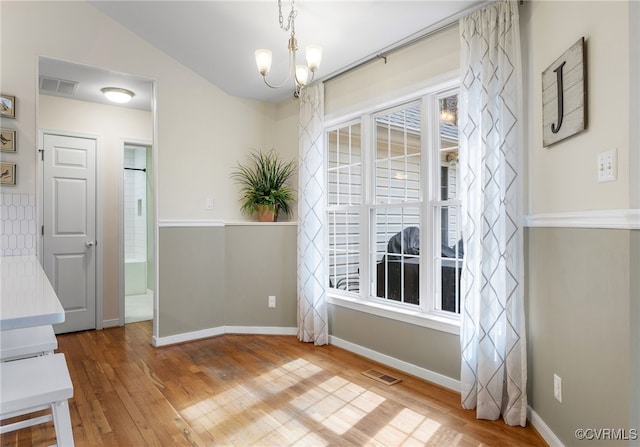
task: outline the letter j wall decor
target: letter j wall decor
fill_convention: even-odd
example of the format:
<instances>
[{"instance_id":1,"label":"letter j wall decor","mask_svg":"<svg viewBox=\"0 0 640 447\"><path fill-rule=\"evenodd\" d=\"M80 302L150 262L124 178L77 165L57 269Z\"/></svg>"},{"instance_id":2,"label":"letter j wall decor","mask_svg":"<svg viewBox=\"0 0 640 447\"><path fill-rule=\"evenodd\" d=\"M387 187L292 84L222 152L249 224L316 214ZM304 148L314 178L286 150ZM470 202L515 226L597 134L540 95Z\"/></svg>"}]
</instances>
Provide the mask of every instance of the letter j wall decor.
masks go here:
<instances>
[{"instance_id":1,"label":"letter j wall decor","mask_svg":"<svg viewBox=\"0 0 640 447\"><path fill-rule=\"evenodd\" d=\"M582 37L542 73L543 125L543 145L546 147L585 130L587 126L587 99L586 54L585 39Z\"/></svg>"}]
</instances>

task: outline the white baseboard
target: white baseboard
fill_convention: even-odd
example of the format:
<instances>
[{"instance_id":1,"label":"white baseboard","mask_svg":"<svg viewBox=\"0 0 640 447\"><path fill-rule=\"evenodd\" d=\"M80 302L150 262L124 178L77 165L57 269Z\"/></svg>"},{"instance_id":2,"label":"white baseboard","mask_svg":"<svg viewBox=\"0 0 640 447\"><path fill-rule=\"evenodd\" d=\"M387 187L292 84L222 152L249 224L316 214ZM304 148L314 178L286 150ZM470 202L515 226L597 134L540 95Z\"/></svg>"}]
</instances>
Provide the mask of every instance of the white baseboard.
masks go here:
<instances>
[{"instance_id":1,"label":"white baseboard","mask_svg":"<svg viewBox=\"0 0 640 447\"><path fill-rule=\"evenodd\" d=\"M528 414L527 418L531 424L538 432L549 445L551 447L564 447L564 444L560 440L551 430L537 413L529 405L527 408Z\"/></svg>"},{"instance_id":2,"label":"white baseboard","mask_svg":"<svg viewBox=\"0 0 640 447\"><path fill-rule=\"evenodd\" d=\"M266 335L297 335L297 327L265 327L243 326L225 326L225 334L243 334Z\"/></svg>"},{"instance_id":3,"label":"white baseboard","mask_svg":"<svg viewBox=\"0 0 640 447\"><path fill-rule=\"evenodd\" d=\"M218 336L224 334L224 327L217 327L185 333L162 337L158 337L156 336L152 337L152 346L158 347L191 341Z\"/></svg>"},{"instance_id":4,"label":"white baseboard","mask_svg":"<svg viewBox=\"0 0 640 447\"><path fill-rule=\"evenodd\" d=\"M115 318L117 319L103 320L103 328L116 327L120 325L119 323L119 319Z\"/></svg>"},{"instance_id":5,"label":"white baseboard","mask_svg":"<svg viewBox=\"0 0 640 447\"><path fill-rule=\"evenodd\" d=\"M329 336L329 343L344 349L391 367L455 391L460 392L460 381L415 365L378 352L368 348L346 341L334 336Z\"/></svg>"},{"instance_id":6,"label":"white baseboard","mask_svg":"<svg viewBox=\"0 0 640 447\"><path fill-rule=\"evenodd\" d=\"M297 328L293 327L265 327L243 326L219 326L221 327L212 328L169 336L152 338L152 345L158 347L213 337L226 334L243 334L266 335L297 335Z\"/></svg>"}]
</instances>

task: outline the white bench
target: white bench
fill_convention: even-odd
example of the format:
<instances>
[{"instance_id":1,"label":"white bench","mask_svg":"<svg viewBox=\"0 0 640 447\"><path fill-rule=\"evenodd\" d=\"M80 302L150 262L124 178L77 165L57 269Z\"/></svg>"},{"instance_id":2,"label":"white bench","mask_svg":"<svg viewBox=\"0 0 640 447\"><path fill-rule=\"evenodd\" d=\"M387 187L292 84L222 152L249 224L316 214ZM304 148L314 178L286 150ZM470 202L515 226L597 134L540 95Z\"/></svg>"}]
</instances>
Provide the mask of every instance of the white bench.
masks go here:
<instances>
[{"instance_id":1,"label":"white bench","mask_svg":"<svg viewBox=\"0 0 640 447\"><path fill-rule=\"evenodd\" d=\"M69 374L64 354L54 354L0 363L0 420L4 420L18 416L24 415L50 408L51 414L0 426L0 434L17 430L53 420L57 441L57 447L70 447L74 445L68 401L73 395L73 387Z\"/></svg>"},{"instance_id":2,"label":"white bench","mask_svg":"<svg viewBox=\"0 0 640 447\"><path fill-rule=\"evenodd\" d=\"M17 359L52 354L56 350L58 346L54 331L51 325L46 326L30 327L11 330L0 331L0 361L9 361Z\"/></svg>"}]
</instances>

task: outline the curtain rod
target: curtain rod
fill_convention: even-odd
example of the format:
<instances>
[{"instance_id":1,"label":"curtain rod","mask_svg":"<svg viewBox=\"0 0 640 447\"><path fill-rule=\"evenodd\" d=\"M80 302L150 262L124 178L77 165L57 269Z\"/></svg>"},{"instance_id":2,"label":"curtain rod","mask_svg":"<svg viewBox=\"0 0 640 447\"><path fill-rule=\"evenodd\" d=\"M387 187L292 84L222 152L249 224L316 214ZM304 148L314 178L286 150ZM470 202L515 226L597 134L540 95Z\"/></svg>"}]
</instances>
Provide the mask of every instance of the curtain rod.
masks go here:
<instances>
[{"instance_id":1,"label":"curtain rod","mask_svg":"<svg viewBox=\"0 0 640 447\"><path fill-rule=\"evenodd\" d=\"M318 80L322 82L328 82L336 78L361 67L369 63L379 59L384 59L385 63L388 56L393 53L416 43L436 33L444 30L456 25L461 18L486 6L487 5L495 2L495 0L486 0L472 7L458 13L454 14L407 37L391 45L386 47L375 53L357 61L345 67L327 75L327 76Z\"/></svg>"}]
</instances>

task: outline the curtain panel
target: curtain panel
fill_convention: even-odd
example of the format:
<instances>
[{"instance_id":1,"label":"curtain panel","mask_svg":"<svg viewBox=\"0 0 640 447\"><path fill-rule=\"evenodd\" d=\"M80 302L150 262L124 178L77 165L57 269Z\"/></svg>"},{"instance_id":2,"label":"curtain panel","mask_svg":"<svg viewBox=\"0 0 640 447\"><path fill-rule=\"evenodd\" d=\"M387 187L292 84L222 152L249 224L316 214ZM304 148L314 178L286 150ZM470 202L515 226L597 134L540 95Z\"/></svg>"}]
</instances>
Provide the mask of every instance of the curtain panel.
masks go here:
<instances>
[{"instance_id":1,"label":"curtain panel","mask_svg":"<svg viewBox=\"0 0 640 447\"><path fill-rule=\"evenodd\" d=\"M501 0L460 20L461 52L460 135L460 167L466 195L463 201L463 234L465 246L465 263L462 276L462 290L464 301L461 318L461 391L462 407L476 410L477 418L495 420L502 416L508 425L525 425L527 404L526 389L526 340L524 310L522 199L522 90L518 5L516 1Z\"/></svg>"},{"instance_id":2,"label":"curtain panel","mask_svg":"<svg viewBox=\"0 0 640 447\"><path fill-rule=\"evenodd\" d=\"M328 328L327 317L325 259L325 184L323 112L324 88L321 82L304 89L300 96L299 133L299 163L298 214L299 218L298 231L298 260L297 277L298 299L298 339L305 342L312 342L316 345L328 344Z\"/></svg>"}]
</instances>

